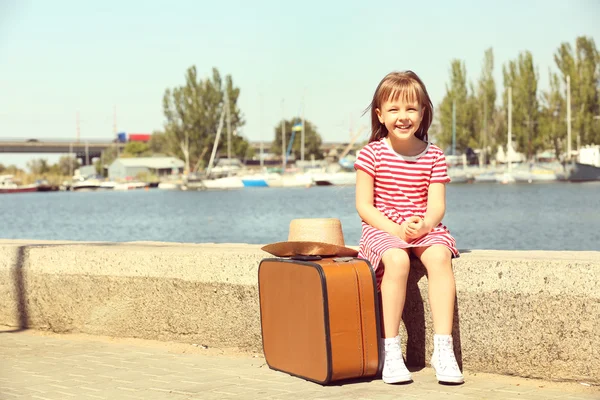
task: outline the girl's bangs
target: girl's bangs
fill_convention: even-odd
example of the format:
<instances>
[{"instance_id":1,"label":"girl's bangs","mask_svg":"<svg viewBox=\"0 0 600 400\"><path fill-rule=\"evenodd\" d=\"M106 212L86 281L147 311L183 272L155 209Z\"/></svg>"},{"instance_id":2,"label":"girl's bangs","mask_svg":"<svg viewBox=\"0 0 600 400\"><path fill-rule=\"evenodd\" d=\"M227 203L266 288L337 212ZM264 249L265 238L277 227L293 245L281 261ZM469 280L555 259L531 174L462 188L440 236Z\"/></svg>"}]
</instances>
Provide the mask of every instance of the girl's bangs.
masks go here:
<instances>
[{"instance_id":1,"label":"girl's bangs","mask_svg":"<svg viewBox=\"0 0 600 400\"><path fill-rule=\"evenodd\" d=\"M415 103L423 106L423 95L417 83L411 80L404 79L400 80L387 82L389 83L381 88L379 102L380 106L384 101L399 101L406 104Z\"/></svg>"}]
</instances>

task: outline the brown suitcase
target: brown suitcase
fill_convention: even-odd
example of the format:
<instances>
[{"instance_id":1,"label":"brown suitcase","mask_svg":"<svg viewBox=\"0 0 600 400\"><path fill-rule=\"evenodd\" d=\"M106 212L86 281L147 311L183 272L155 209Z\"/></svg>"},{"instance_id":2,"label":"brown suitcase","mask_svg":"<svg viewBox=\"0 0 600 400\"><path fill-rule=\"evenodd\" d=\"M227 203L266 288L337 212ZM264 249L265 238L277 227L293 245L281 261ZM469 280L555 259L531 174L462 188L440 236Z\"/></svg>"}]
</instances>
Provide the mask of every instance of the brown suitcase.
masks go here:
<instances>
[{"instance_id":1,"label":"brown suitcase","mask_svg":"<svg viewBox=\"0 0 600 400\"><path fill-rule=\"evenodd\" d=\"M265 359L270 368L322 384L340 380L375 376L381 372L383 361L380 339L381 335L379 304L374 272L367 260L352 257L324 258L309 256L299 256L291 259L273 258L262 260L259 266L258 275L262 337Z\"/></svg>"}]
</instances>

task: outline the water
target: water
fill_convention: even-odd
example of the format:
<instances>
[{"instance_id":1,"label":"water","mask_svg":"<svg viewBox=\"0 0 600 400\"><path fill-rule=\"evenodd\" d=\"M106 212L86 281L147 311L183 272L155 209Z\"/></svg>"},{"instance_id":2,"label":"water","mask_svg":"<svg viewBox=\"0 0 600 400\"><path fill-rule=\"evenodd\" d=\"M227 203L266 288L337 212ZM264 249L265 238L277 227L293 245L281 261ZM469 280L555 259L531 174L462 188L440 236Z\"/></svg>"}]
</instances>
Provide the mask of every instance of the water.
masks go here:
<instances>
[{"instance_id":1,"label":"water","mask_svg":"<svg viewBox=\"0 0 600 400\"><path fill-rule=\"evenodd\" d=\"M8 194L0 196L0 214L2 218L0 238L93 241L156 241L202 243L241 243L264 244L287 239L289 221L294 218L335 217L341 220L347 245L357 245L360 237L360 221L355 210L354 187L314 187L308 188L261 188L226 191L183 192L158 190L140 191L59 192ZM444 221L457 240L459 249L559 250L600 250L600 184L551 183L547 184L500 185L496 184L448 185L447 190L447 209Z\"/></svg>"}]
</instances>

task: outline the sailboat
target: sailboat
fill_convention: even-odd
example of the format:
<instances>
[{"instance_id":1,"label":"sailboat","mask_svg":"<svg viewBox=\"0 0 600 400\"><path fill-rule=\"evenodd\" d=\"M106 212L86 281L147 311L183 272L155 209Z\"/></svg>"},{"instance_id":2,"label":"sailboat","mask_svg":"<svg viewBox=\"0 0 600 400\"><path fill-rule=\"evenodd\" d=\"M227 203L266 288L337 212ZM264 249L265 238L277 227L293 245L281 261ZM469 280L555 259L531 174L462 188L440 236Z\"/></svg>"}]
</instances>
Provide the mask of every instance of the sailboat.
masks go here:
<instances>
[{"instance_id":1,"label":"sailboat","mask_svg":"<svg viewBox=\"0 0 600 400\"><path fill-rule=\"evenodd\" d=\"M461 156L456 155L456 102L452 101L452 154L446 157L446 159L448 166L447 172L450 179L450 183L456 184L457 183L468 183L470 179L467 173L467 169L466 154L462 154ZM462 169L457 165L462 164Z\"/></svg>"},{"instance_id":2,"label":"sailboat","mask_svg":"<svg viewBox=\"0 0 600 400\"><path fill-rule=\"evenodd\" d=\"M305 123L304 116L304 111L302 111L302 117L300 122L298 122L292 126L292 135L286 147L285 123L285 119L282 120L282 165L281 174L273 173L266 176L265 182L268 187L282 187L286 188L299 187L310 187L314 183L311 176L305 173L300 172L286 173L287 161L289 156L290 156L295 137L296 132L301 132L301 162L304 162Z\"/></svg>"},{"instance_id":3,"label":"sailboat","mask_svg":"<svg viewBox=\"0 0 600 400\"><path fill-rule=\"evenodd\" d=\"M234 160L230 158L231 148L231 128L229 99L225 95L225 106L221 114L216 136L208 166L206 170L206 176L203 178L196 177L188 178L185 184L185 189L215 189L219 190L244 188L244 184L239 176L231 176L232 172L237 168L232 168L235 164ZM226 170L228 176L216 178L210 178L215 168L214 161L224 122L225 115L227 115L227 129L228 151L227 161L221 164L225 164L225 169L221 165L221 170Z\"/></svg>"},{"instance_id":4,"label":"sailboat","mask_svg":"<svg viewBox=\"0 0 600 400\"><path fill-rule=\"evenodd\" d=\"M349 143L347 144L338 157L338 163L329 165L316 171L314 170L307 173L310 175L316 186L351 186L356 184L356 172L354 168L354 163L356 160L356 154L349 155L354 144L363 134L366 128L362 127L355 132L351 134Z\"/></svg>"},{"instance_id":5,"label":"sailboat","mask_svg":"<svg viewBox=\"0 0 600 400\"><path fill-rule=\"evenodd\" d=\"M521 154L516 152L513 147L512 138L512 88L508 87L508 135L506 156L507 166L507 170L496 176L497 182L505 184L519 182L527 183L540 182L549 182L558 180L561 176L554 169L533 163L525 163L525 157ZM515 168L513 168L513 162L517 162L520 164Z\"/></svg>"},{"instance_id":6,"label":"sailboat","mask_svg":"<svg viewBox=\"0 0 600 400\"><path fill-rule=\"evenodd\" d=\"M507 170L500 174L496 175L496 181L503 184L514 183L516 182L512 172L512 162L511 157L514 152L512 148L512 88L508 86L508 128L507 153L506 151L507 159Z\"/></svg>"}]
</instances>

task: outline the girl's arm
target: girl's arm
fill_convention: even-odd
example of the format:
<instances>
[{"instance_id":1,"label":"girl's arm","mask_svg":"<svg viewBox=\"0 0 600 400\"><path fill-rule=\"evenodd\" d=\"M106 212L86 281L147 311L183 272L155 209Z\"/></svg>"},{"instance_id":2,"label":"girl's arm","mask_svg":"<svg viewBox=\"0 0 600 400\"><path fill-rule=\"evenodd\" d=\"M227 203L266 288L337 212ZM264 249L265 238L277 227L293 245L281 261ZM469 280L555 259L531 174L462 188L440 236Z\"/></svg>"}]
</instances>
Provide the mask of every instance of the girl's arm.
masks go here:
<instances>
[{"instance_id":1,"label":"girl's arm","mask_svg":"<svg viewBox=\"0 0 600 400\"><path fill-rule=\"evenodd\" d=\"M428 190L428 197L427 210L424 217L424 223L427 232L431 232L442 220L444 216L446 207L445 196L446 186L442 183L431 183Z\"/></svg>"},{"instance_id":2,"label":"girl's arm","mask_svg":"<svg viewBox=\"0 0 600 400\"><path fill-rule=\"evenodd\" d=\"M356 186L356 208L360 217L368 224L377 229L382 230L400 238L406 241L404 230L406 223L404 222L400 225L390 220L374 206L374 181L373 177L361 169L357 169Z\"/></svg>"}]
</instances>

